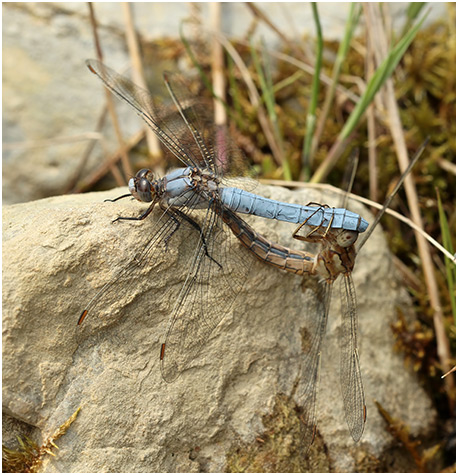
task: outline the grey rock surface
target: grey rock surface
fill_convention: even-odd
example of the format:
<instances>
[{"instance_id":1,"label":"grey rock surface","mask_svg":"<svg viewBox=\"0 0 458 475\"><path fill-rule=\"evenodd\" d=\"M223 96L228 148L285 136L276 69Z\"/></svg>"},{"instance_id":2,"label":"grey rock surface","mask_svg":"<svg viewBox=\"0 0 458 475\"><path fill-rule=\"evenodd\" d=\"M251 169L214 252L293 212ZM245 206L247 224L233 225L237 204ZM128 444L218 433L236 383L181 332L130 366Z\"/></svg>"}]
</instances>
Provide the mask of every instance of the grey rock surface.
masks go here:
<instances>
[{"instance_id":1,"label":"grey rock surface","mask_svg":"<svg viewBox=\"0 0 458 475\"><path fill-rule=\"evenodd\" d=\"M204 350L178 380L168 385L162 380L159 368L159 351L166 325L186 273L180 257L188 252L183 234L177 231L163 259L151 264L128 291L120 287L118 304L102 315L89 315L82 328L75 326L80 312L121 263L126 263L150 236L156 214L142 223L110 223L118 215L139 215L142 206L135 201L102 202L125 192L125 188L102 193L57 197L3 208L3 411L10 416L35 428L35 437L47 437L80 406L80 416L58 443L57 457L47 457L42 470L49 472L109 472L220 471L226 468L228 452L239 445L254 443L264 433L264 416L271 413L278 395L290 395L303 357L299 334L313 315L304 315L305 299L301 279L266 266L247 253L251 270L243 290ZM396 317L396 306L406 301L394 275L389 253L381 231L376 230L358 256L353 274L358 299L360 356L368 414L363 440L356 446L347 431L339 386L339 348L338 341L340 304L336 285L323 351L318 406L318 432L326 448L326 458L332 471L354 471L360 451L380 458L393 442L373 400L409 425L412 434L423 434L432 428L435 416L429 400L412 373L404 366L402 355L394 353L390 323ZM259 185L257 193L283 201L302 203L317 201L337 205L337 197L308 189L297 191ZM291 239L292 225L250 217L246 219L259 232L284 245L302 246ZM368 212L355 202L349 207L371 221ZM221 294L212 296L215 307L225 292L222 285Z\"/></svg>"}]
</instances>

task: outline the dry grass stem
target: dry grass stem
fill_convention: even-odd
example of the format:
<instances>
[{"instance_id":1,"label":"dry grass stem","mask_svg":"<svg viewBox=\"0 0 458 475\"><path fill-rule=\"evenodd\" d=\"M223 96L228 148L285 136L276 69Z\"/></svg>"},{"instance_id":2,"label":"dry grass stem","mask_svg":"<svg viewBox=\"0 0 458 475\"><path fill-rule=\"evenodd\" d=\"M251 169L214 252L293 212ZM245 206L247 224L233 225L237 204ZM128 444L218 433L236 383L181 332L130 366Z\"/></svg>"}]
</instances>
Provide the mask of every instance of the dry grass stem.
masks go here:
<instances>
[{"instance_id":1,"label":"dry grass stem","mask_svg":"<svg viewBox=\"0 0 458 475\"><path fill-rule=\"evenodd\" d=\"M274 24L254 3L247 2L245 5L253 14L257 19L265 23L271 30L275 32L278 36L295 54L304 59L304 55L302 51L298 48L297 44L289 39L282 31L277 28Z\"/></svg>"},{"instance_id":2,"label":"dry grass stem","mask_svg":"<svg viewBox=\"0 0 458 475\"><path fill-rule=\"evenodd\" d=\"M112 96L108 89L104 88L108 109L113 125L118 142L122 150L124 149L123 144L123 139ZM96 51L96 55L98 60L103 62L103 56L98 34L97 23L95 16L95 12L92 3L89 3L90 17ZM125 152L121 157L125 177L133 175L128 155ZM125 185L125 181L115 167L111 167L110 170L119 186Z\"/></svg>"},{"instance_id":3,"label":"dry grass stem","mask_svg":"<svg viewBox=\"0 0 458 475\"><path fill-rule=\"evenodd\" d=\"M81 176L82 176L87 163L98 140L92 140L87 146L79 161L78 167L76 169L72 177L68 181L64 189L64 193L75 193L75 188ZM106 105L105 106L100 113L95 127L95 131L100 134L101 138L101 142L103 145L105 141L104 136L101 132L105 124L108 114L108 109Z\"/></svg>"},{"instance_id":4,"label":"dry grass stem","mask_svg":"<svg viewBox=\"0 0 458 475\"><path fill-rule=\"evenodd\" d=\"M123 155L133 148L138 145L139 142L145 138L145 130L141 129L124 143L122 147L115 152L109 157L96 169L75 187L74 192L77 193L85 191L91 188L96 183L106 175L106 173L114 168L116 169L115 164L120 160ZM123 184L119 186L124 186Z\"/></svg>"},{"instance_id":5,"label":"dry grass stem","mask_svg":"<svg viewBox=\"0 0 458 475\"><path fill-rule=\"evenodd\" d=\"M71 136L55 137L51 139L39 140L26 141L20 142L10 142L2 144L2 149L5 151L10 151L24 149L31 149L45 147L51 147L61 145L65 145L70 143L74 143L91 140L97 141L102 139L103 135L99 132L88 132Z\"/></svg>"},{"instance_id":6,"label":"dry grass stem","mask_svg":"<svg viewBox=\"0 0 458 475\"><path fill-rule=\"evenodd\" d=\"M236 65L239 69L241 75L247 86L251 104L257 112L259 122L268 143L271 148L274 159L278 166L282 166L284 158L280 149L275 139L275 135L271 127L271 125L262 106L261 98L260 97L255 84L248 69L240 55L230 42L226 38L224 35L219 35L214 31L214 38L221 43L233 60Z\"/></svg>"},{"instance_id":7,"label":"dry grass stem","mask_svg":"<svg viewBox=\"0 0 458 475\"><path fill-rule=\"evenodd\" d=\"M214 94L224 102L226 102L226 84L224 70L224 51L221 42L217 41L212 41L211 52L212 84ZM210 5L210 21L211 29L216 32L219 37L221 34L221 3L213 2ZM227 115L226 110L222 102L219 100L214 99L213 103L214 107L214 121L217 126L221 126L227 124Z\"/></svg>"},{"instance_id":8,"label":"dry grass stem","mask_svg":"<svg viewBox=\"0 0 458 475\"><path fill-rule=\"evenodd\" d=\"M272 57L284 62L292 65L311 76L314 74L314 67L290 55L277 51L266 48L266 52ZM359 97L351 91L339 84L336 86L336 93L340 100L349 100L354 103L359 102ZM320 81L327 86L332 86L332 80L326 73L320 72ZM233 42L246 47L250 46L249 42L235 38L231 39Z\"/></svg>"},{"instance_id":9,"label":"dry grass stem","mask_svg":"<svg viewBox=\"0 0 458 475\"><path fill-rule=\"evenodd\" d=\"M132 78L134 83L146 90L148 90L144 74L143 67L137 35L132 14L132 5L128 2L122 2L122 6L126 27L126 40L131 61L133 67ZM153 131L148 127L146 127L146 138L149 152L153 160L153 163L158 163L162 156L162 152L159 141Z\"/></svg>"},{"instance_id":10,"label":"dry grass stem","mask_svg":"<svg viewBox=\"0 0 458 475\"><path fill-rule=\"evenodd\" d=\"M438 161L439 166L446 171L455 175L456 175L456 164L442 158L441 157Z\"/></svg>"}]
</instances>

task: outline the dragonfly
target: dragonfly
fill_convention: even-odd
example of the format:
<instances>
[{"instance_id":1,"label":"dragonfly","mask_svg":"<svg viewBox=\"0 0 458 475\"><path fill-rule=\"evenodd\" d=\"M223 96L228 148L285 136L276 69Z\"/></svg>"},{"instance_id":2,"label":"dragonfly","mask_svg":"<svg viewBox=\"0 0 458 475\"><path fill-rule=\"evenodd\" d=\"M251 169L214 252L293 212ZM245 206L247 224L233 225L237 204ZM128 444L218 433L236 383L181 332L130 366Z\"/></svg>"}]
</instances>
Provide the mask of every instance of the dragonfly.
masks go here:
<instances>
[{"instance_id":1,"label":"dragonfly","mask_svg":"<svg viewBox=\"0 0 458 475\"><path fill-rule=\"evenodd\" d=\"M80 315L78 325L82 324L88 314L100 312L116 303L119 292L131 292L138 282L142 269L157 261L167 249L171 239L177 231L187 232L190 256L180 256L186 263L186 277L175 303L160 352L161 371L164 380L170 382L176 379L201 352L243 288L250 265L246 255L247 251L267 264L300 275L318 276L326 282L324 291L319 287L308 312L316 316L319 330L312 340L308 366L314 370L305 372L302 393L306 413L310 420L303 419L307 440L311 439L315 430L315 405L321 343L325 330L333 281L342 273L347 277L345 321L350 325L347 336L351 343L344 349L349 362L344 366L348 390L346 413L357 420L354 439L361 433L361 420L365 419L364 396L358 385L361 381L353 325L356 320L356 298L351 276L355 257L354 244L359 234L367 229L368 223L362 217L343 208L331 208L315 203L304 206L264 198L242 188L252 186L250 182L231 179L243 173L243 157L238 149L229 145L215 146L215 128L204 119L207 115L176 75L168 74L164 76L166 86L175 106L175 111L159 103L147 92L98 61L90 60L86 63L90 71L98 76L109 90L130 105L155 133L166 148L183 166L158 179L151 170L141 169L129 182L129 192L111 201L132 197L150 206L137 217L120 216L113 221L143 221L158 207L160 212L150 235L146 236L132 259L115 271L113 278L99 290ZM247 214L299 224L295 234L302 228L307 227L306 240L321 244L320 252L316 254L293 250L272 242L254 231L237 213ZM215 307L211 300L222 280L224 284L224 295ZM228 238L231 232L243 246L234 246Z\"/></svg>"},{"instance_id":2,"label":"dragonfly","mask_svg":"<svg viewBox=\"0 0 458 475\"><path fill-rule=\"evenodd\" d=\"M356 256L355 242L360 234L356 231L309 226L306 222L302 223L293 234L295 239L320 244L319 252L314 254L301 250L295 250L272 242L259 234L231 210L225 210L223 216L224 221L245 247L264 263L301 276L316 276L315 282L308 280L309 292L308 304L305 314L312 316L308 329L308 350L305 355L298 384L295 391L297 395L296 400L301 410L301 435L304 445L308 450L314 441L317 429L316 402L320 371L322 343L325 335L331 300L333 282L342 275L340 288L341 306L341 371L340 376L345 416L350 433L355 442L359 441L363 433L366 420L366 407L357 346L357 308L356 293L351 274L353 270ZM307 234L303 236L297 233L303 228L307 228Z\"/></svg>"},{"instance_id":3,"label":"dragonfly","mask_svg":"<svg viewBox=\"0 0 458 475\"><path fill-rule=\"evenodd\" d=\"M225 221L244 246L264 263L298 275L318 277L307 290L314 296L308 300L309 304L306 313L314 316L308 329L309 338L308 347L302 367L301 377L295 390L298 404L302 408L301 421L301 432L304 445L308 450L314 441L317 429L316 403L321 363L321 347L325 335L330 306L333 284L341 275L340 288L341 310L341 337L340 378L345 417L352 438L356 443L361 439L366 421L366 406L357 345L357 306L356 293L352 277L356 256L375 228L401 186L426 147L429 137L417 151L378 213L357 249L356 244L359 235L357 231L310 226L306 221L300 224L293 233L293 238L312 243L319 243L320 248L316 255L300 250L295 250L270 242L255 231L239 217L230 211L225 212ZM303 227L307 230L305 236L298 234Z\"/></svg>"}]
</instances>

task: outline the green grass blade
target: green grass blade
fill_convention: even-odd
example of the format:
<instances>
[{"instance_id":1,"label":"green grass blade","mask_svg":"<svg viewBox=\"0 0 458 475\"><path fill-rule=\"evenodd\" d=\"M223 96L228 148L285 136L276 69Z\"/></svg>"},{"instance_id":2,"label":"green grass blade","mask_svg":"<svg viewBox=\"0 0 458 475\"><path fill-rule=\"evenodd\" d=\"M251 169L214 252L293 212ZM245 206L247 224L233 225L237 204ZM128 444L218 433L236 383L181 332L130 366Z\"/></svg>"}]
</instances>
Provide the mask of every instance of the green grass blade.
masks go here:
<instances>
[{"instance_id":1,"label":"green grass blade","mask_svg":"<svg viewBox=\"0 0 458 475\"><path fill-rule=\"evenodd\" d=\"M399 63L408 47L409 47L426 18L426 14L415 26L411 28L407 34L398 42L396 46L391 49L388 55L382 63L377 69L369 82L366 90L347 121L338 137L343 140L351 134L369 105L373 100L375 95L391 75Z\"/></svg>"},{"instance_id":2,"label":"green grass blade","mask_svg":"<svg viewBox=\"0 0 458 475\"><path fill-rule=\"evenodd\" d=\"M229 93L232 100L232 104L234 112L233 117L239 130L245 130L246 126L243 122L243 111L240 98L241 97L240 90L237 83L235 75L235 65L233 60L231 56L227 55L228 72L229 82Z\"/></svg>"},{"instance_id":3,"label":"green grass blade","mask_svg":"<svg viewBox=\"0 0 458 475\"><path fill-rule=\"evenodd\" d=\"M416 19L420 13L423 8L427 5L427 2L410 2L406 12L406 22L404 26L402 36L410 29L413 23Z\"/></svg>"},{"instance_id":4,"label":"green grass blade","mask_svg":"<svg viewBox=\"0 0 458 475\"><path fill-rule=\"evenodd\" d=\"M337 143L343 143L353 133L362 117L373 100L376 94L391 75L418 32L429 13L428 11L419 22L409 30L393 48L391 48L386 58L379 66L370 80L364 93L347 120L336 140ZM320 166L311 179L314 183L322 181L327 175L334 165L340 155L336 155L330 160Z\"/></svg>"},{"instance_id":5,"label":"green grass blade","mask_svg":"<svg viewBox=\"0 0 458 475\"><path fill-rule=\"evenodd\" d=\"M312 158L314 156L324 130L325 124L333 103L335 97L335 93L340 75L341 69L344 62L347 57L350 46L351 39L353 38L354 32L361 16L362 6L351 2L349 13L346 24L344 35L340 44L334 64L331 79L331 83L327 90L324 105L322 106L320 115L314 136L312 142L312 147L310 153Z\"/></svg>"},{"instance_id":6,"label":"green grass blade","mask_svg":"<svg viewBox=\"0 0 458 475\"><path fill-rule=\"evenodd\" d=\"M258 75L262 92L262 98L267 110L269 119L271 123L275 139L280 150L284 150L282 134L281 134L278 122L278 117L275 108L275 94L270 71L270 66L267 60L267 55L263 54L263 62L267 65L263 69L262 63L252 42L251 41L250 46L251 55ZM282 167L285 180L292 180L291 172L287 158L283 156ZM264 52L264 47L260 50Z\"/></svg>"},{"instance_id":7,"label":"green grass blade","mask_svg":"<svg viewBox=\"0 0 458 475\"><path fill-rule=\"evenodd\" d=\"M448 222L445 214L439 192L436 188L439 216L443 245L450 253L454 254L453 242ZM456 322L456 266L445 256L445 265L447 282L453 315Z\"/></svg>"}]
</instances>

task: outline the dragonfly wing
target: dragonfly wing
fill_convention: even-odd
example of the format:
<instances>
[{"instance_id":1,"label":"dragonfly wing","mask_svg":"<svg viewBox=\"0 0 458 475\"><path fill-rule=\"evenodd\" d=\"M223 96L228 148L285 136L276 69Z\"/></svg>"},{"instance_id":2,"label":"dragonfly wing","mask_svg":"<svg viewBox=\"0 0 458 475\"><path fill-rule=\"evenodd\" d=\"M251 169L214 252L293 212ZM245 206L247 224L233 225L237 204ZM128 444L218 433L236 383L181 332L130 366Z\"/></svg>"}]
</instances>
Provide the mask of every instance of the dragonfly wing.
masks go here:
<instances>
[{"instance_id":1,"label":"dragonfly wing","mask_svg":"<svg viewBox=\"0 0 458 475\"><path fill-rule=\"evenodd\" d=\"M145 290L145 284L139 282L150 282L147 276L152 266L156 266L167 259L167 248L173 235L177 232L187 235L186 240L197 244L201 242L198 231L194 228L184 219L176 218L176 210L192 218L192 210L191 206L194 201L194 195L189 195L184 204L179 208L161 208L159 216L155 213L152 218L141 222L141 226L134 226L130 223L117 223L116 226L132 226L132 231L136 236L136 243L133 252L129 257L126 263L115 270L112 277L98 292L87 305L80 318L78 323L82 323L87 314L108 314L115 310L119 303L120 295L134 297L141 289ZM186 256L178 255L178 265L182 267L181 261L186 261Z\"/></svg>"},{"instance_id":2,"label":"dragonfly wing","mask_svg":"<svg viewBox=\"0 0 458 475\"><path fill-rule=\"evenodd\" d=\"M316 401L320 375L321 357L321 352L322 344L326 329L332 291L332 283L321 283L315 278L310 278L306 291L310 294L306 311L309 318L310 323L304 332L303 339L303 350L305 354L304 362L302 365L300 378L296 392L298 405L302 408L301 420L303 423L301 429L301 434L305 445L309 448L314 439L316 430Z\"/></svg>"},{"instance_id":3,"label":"dragonfly wing","mask_svg":"<svg viewBox=\"0 0 458 475\"><path fill-rule=\"evenodd\" d=\"M357 344L357 327L356 294L352 278L350 274L342 275L340 292L341 296L342 325L341 338L341 386L346 420L351 434L355 442L359 441L363 432L366 419L366 410L364 392L359 362L359 358Z\"/></svg>"},{"instance_id":4,"label":"dragonfly wing","mask_svg":"<svg viewBox=\"0 0 458 475\"><path fill-rule=\"evenodd\" d=\"M210 170L219 177L230 177L237 182L235 186L251 190L257 186L257 181L248 179L236 180L240 177L245 177L248 173L246 160L243 153L234 143L227 132L226 127L215 126L213 118L209 113L210 107L199 98L199 102L190 95L188 86L179 75L168 72L163 75L171 96L194 138L195 145L199 149L201 160L199 166Z\"/></svg>"},{"instance_id":5,"label":"dragonfly wing","mask_svg":"<svg viewBox=\"0 0 458 475\"><path fill-rule=\"evenodd\" d=\"M170 382L176 379L182 371L188 368L192 362L205 346L213 332L227 314L243 286L250 267L247 253L226 230L218 214L209 207L201 227L208 254L205 251L205 246L201 243L196 247L186 280L179 295L165 335L165 342L161 348L161 369L164 380ZM215 206L221 206L218 202Z\"/></svg>"},{"instance_id":6,"label":"dragonfly wing","mask_svg":"<svg viewBox=\"0 0 458 475\"><path fill-rule=\"evenodd\" d=\"M134 254L129 257L126 264L120 266L119 270L115 271L111 279L104 285L87 305L80 318L79 322L81 324L86 315L110 313L119 305L119 298L120 294L135 297L135 288L142 288L139 283L142 279L142 274L149 271L149 266L146 264L155 265L160 263L165 252L164 241L171 236L177 229L177 225L176 221L172 219L163 211L152 226L153 231L151 236L148 229L144 229L150 224L145 222L141 234L138 229L131 230L133 232L137 231L138 235L138 240Z\"/></svg>"},{"instance_id":7,"label":"dragonfly wing","mask_svg":"<svg viewBox=\"0 0 458 475\"><path fill-rule=\"evenodd\" d=\"M136 85L127 78L119 74L99 61L89 59L86 63L91 72L97 75L111 92L119 98L128 103L153 131L168 150L173 155L185 165L209 170L221 178L225 175L238 177L247 175L247 168L243 153L234 145L223 128L215 127L210 113L211 107L203 102L201 97L191 95L189 88L179 75L170 73L165 74L165 80L168 91L175 104L164 105L163 101L153 97L148 91ZM248 190L255 189L257 181L245 179L237 184Z\"/></svg>"},{"instance_id":8,"label":"dragonfly wing","mask_svg":"<svg viewBox=\"0 0 458 475\"><path fill-rule=\"evenodd\" d=\"M89 59L86 63L91 72L97 75L112 93L130 105L152 130L167 149L186 166L197 166L202 163L201 151L196 143L192 133L184 122L183 118L172 104L166 106L157 99L153 98L148 91L136 85L127 78L119 74L99 61ZM197 101L193 98L192 102Z\"/></svg>"}]
</instances>

